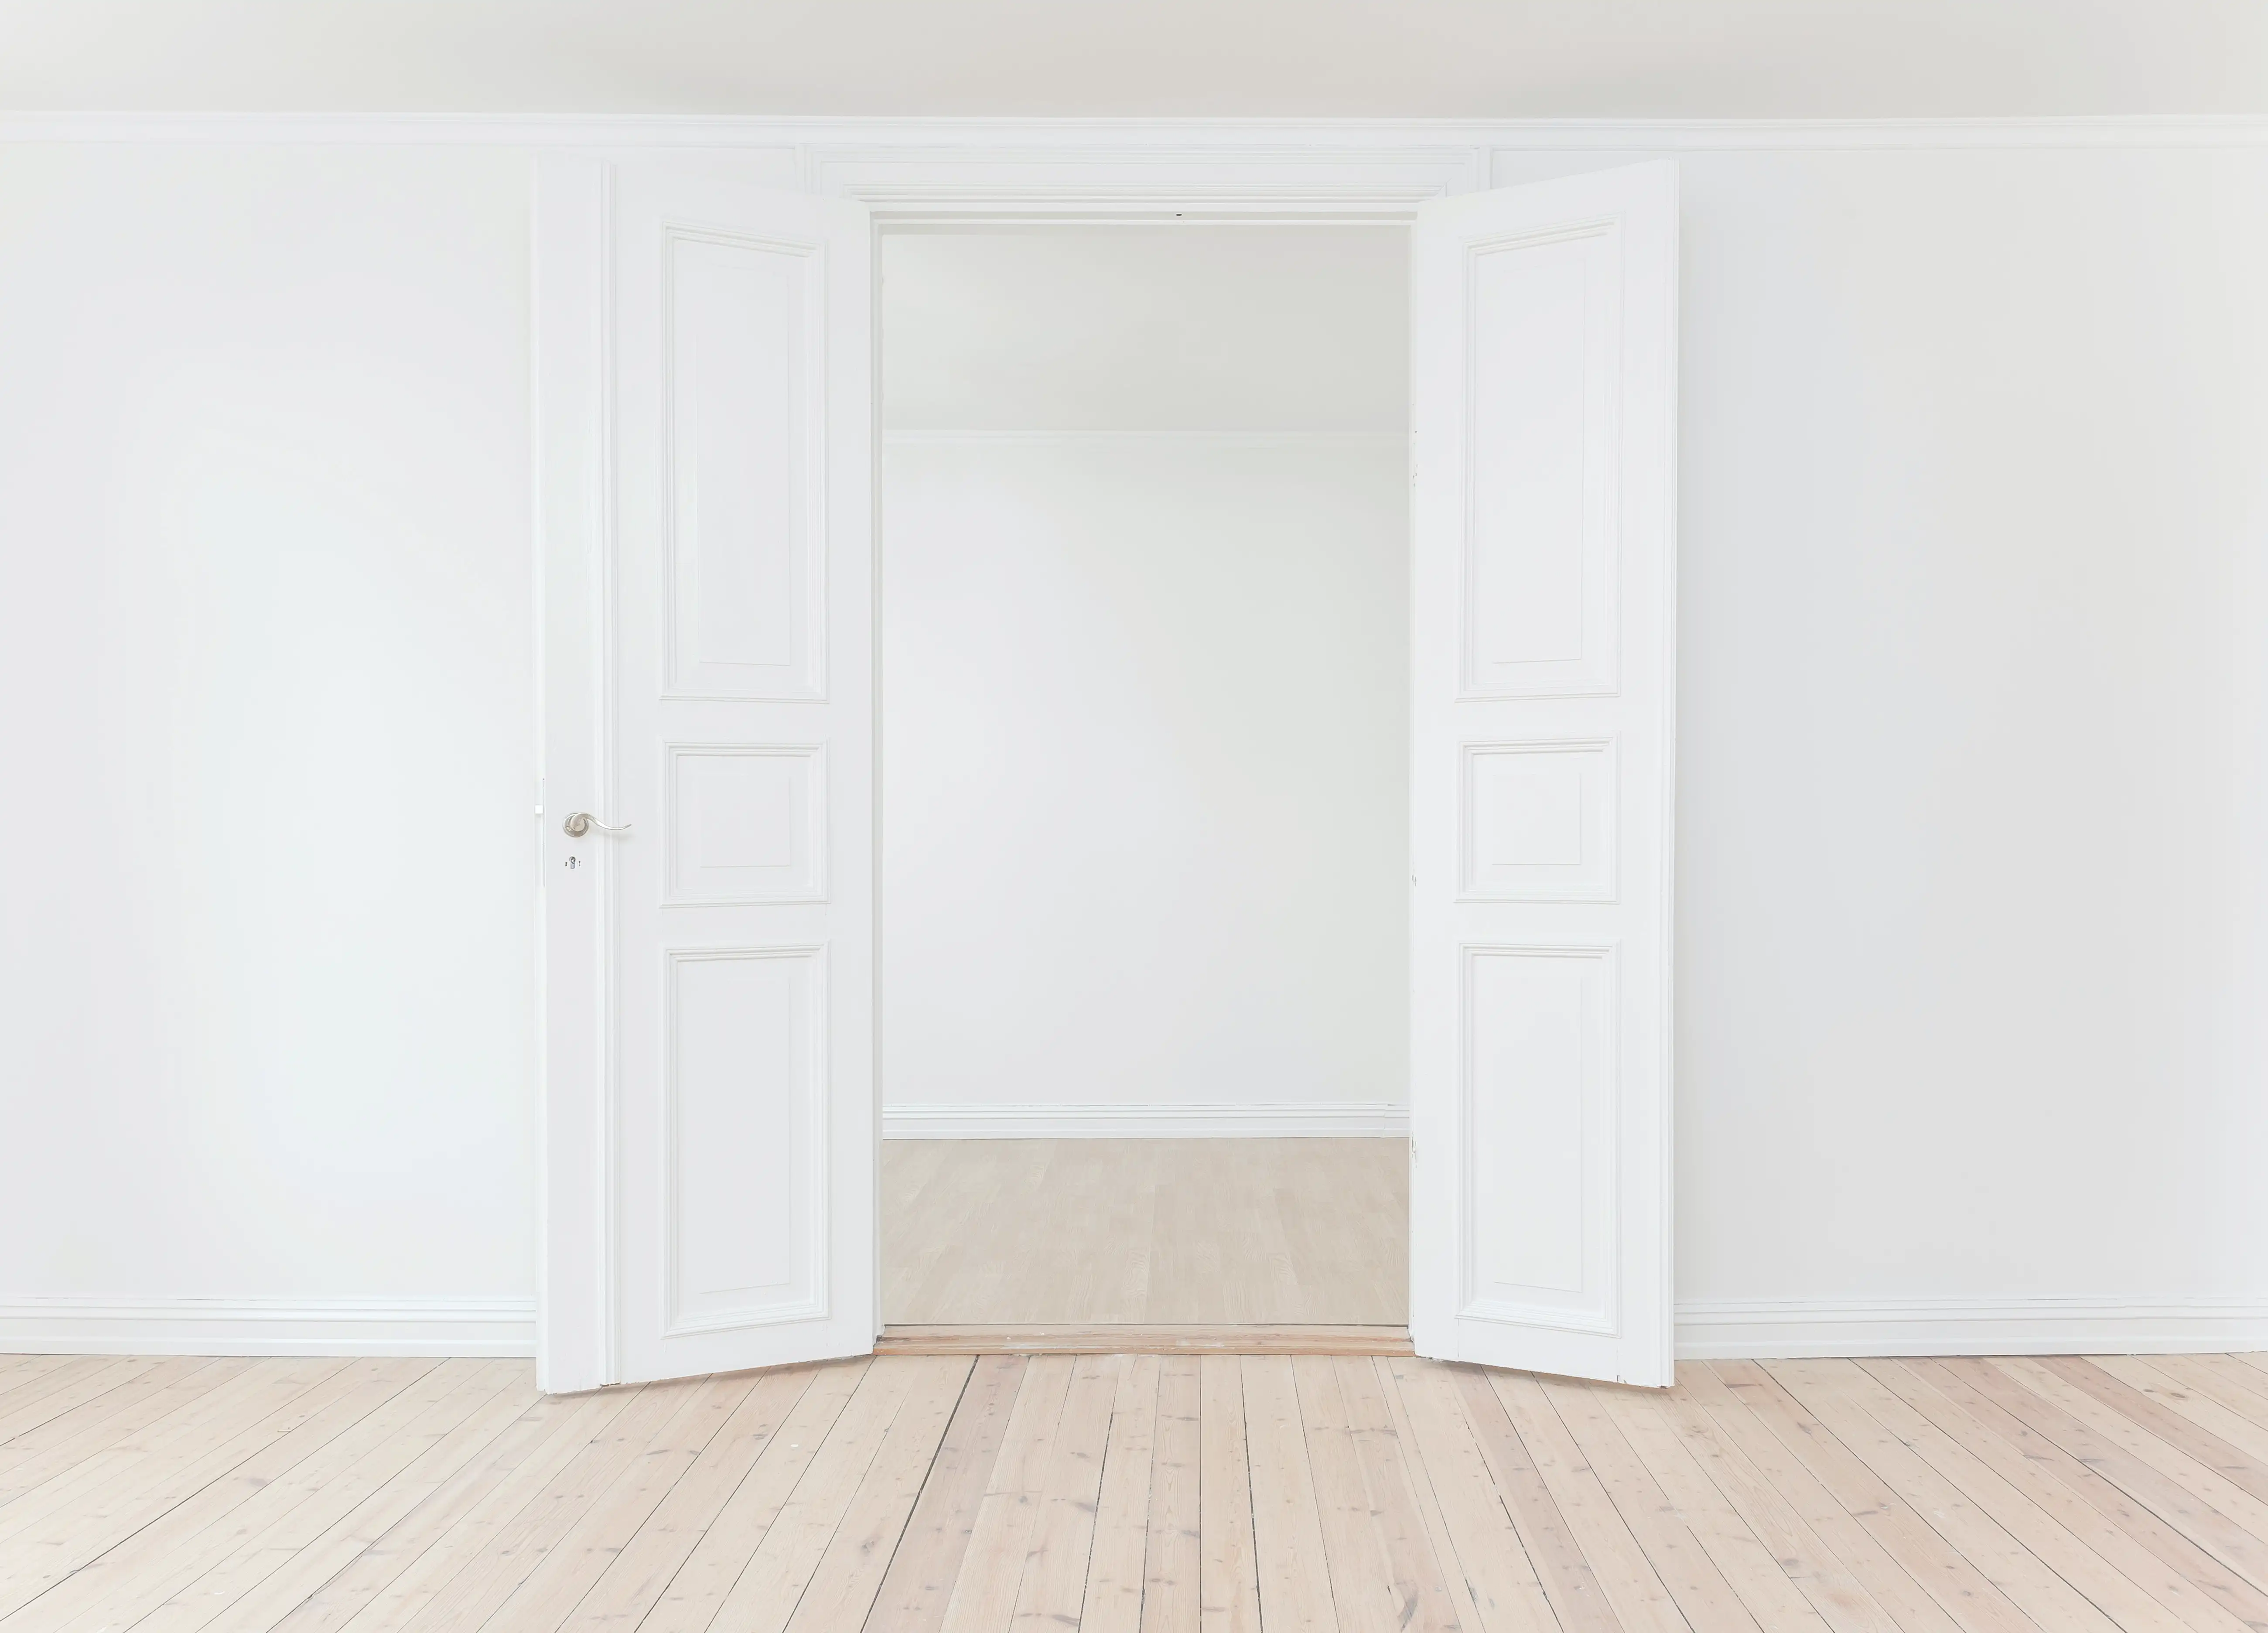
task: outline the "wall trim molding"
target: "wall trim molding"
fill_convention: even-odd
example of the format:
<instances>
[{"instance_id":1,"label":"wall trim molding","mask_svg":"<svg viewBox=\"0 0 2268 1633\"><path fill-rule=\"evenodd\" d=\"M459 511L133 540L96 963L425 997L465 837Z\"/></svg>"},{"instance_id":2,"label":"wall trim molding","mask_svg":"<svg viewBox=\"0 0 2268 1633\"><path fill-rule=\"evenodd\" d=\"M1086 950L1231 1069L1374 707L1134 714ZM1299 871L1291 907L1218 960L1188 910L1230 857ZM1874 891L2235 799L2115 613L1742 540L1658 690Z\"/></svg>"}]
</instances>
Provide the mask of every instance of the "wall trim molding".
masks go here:
<instances>
[{"instance_id":1,"label":"wall trim molding","mask_svg":"<svg viewBox=\"0 0 2268 1633\"><path fill-rule=\"evenodd\" d=\"M1680 1301L1675 1308L1675 1354L1679 1359L1828 1357L1875 1356L2211 1352L2268 1348L2268 1301L2089 1298L2042 1298L2004 1299L1834 1299Z\"/></svg>"},{"instance_id":2,"label":"wall trim molding","mask_svg":"<svg viewBox=\"0 0 2268 1633\"><path fill-rule=\"evenodd\" d=\"M885 1139L985 1138L1408 1137L1409 1109L1388 1103L1280 1102L1227 1104L1107 1104L1085 1106L991 1103L884 1107L881 1124Z\"/></svg>"},{"instance_id":3,"label":"wall trim molding","mask_svg":"<svg viewBox=\"0 0 2268 1633\"><path fill-rule=\"evenodd\" d=\"M789 118L760 115L21 112L0 115L0 142L499 146L526 148L763 148L797 151L805 164L864 161L880 151L901 158L910 150L961 149L968 158L1037 148L1158 159L1226 156L1298 158L1328 148L1337 156L1422 150L1437 157L1451 149L1628 152L1790 150L2249 147L2268 145L2268 118L2255 116L2101 115L2056 118L1376 120Z\"/></svg>"},{"instance_id":4,"label":"wall trim molding","mask_svg":"<svg viewBox=\"0 0 2268 1633\"><path fill-rule=\"evenodd\" d=\"M2208 1352L2268 1349L2268 1300L2043 1298L1957 1300L1712 1300L1679 1302L1675 1313L1678 1359L1800 1358L1859 1356ZM124 1355L533 1357L536 1347L534 1298L275 1299L115 1299L36 1297L0 1299L0 1353ZM884 1111L885 1138L1009 1137L1405 1136L1407 1113L1395 1107L1304 1104L1268 1107L1060 1107L963 1106Z\"/></svg>"},{"instance_id":5,"label":"wall trim molding","mask_svg":"<svg viewBox=\"0 0 2268 1633\"><path fill-rule=\"evenodd\" d=\"M99 1355L359 1356L531 1357L535 1354L535 1300L531 1298L460 1298L306 1299L220 1298L128 1299L69 1297L0 1298L0 1352Z\"/></svg>"}]
</instances>

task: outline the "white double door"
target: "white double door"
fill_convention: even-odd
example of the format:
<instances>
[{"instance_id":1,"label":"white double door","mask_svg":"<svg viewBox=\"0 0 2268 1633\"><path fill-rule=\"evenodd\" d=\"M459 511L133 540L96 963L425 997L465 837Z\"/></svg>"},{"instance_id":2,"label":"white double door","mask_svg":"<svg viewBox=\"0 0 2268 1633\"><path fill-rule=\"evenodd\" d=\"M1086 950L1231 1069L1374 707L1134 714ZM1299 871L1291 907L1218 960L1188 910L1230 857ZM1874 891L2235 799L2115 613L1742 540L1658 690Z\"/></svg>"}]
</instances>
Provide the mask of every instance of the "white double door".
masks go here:
<instances>
[{"instance_id":1,"label":"white double door","mask_svg":"<svg viewBox=\"0 0 2268 1633\"><path fill-rule=\"evenodd\" d=\"M874 1062L874 314L871 221L858 204L755 188L700 160L547 163L537 190L538 447L545 585L546 1255L540 1333L546 1387L562 1389L865 1352L878 1332ZM1422 1354L1641 1383L1669 1381L1670 858L1674 680L1675 170L1662 164L1447 200L1421 208L1413 232L1412 1335Z\"/></svg>"}]
</instances>

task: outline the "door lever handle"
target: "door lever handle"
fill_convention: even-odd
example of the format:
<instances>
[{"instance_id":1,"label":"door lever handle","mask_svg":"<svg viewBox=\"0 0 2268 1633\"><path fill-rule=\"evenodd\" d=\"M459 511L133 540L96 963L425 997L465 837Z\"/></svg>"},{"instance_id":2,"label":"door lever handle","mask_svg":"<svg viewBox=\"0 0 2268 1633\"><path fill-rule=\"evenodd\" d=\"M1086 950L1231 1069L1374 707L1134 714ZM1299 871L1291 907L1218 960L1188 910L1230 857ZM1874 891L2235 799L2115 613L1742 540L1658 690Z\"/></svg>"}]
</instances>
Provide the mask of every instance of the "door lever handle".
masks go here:
<instances>
[{"instance_id":1,"label":"door lever handle","mask_svg":"<svg viewBox=\"0 0 2268 1633\"><path fill-rule=\"evenodd\" d=\"M566 817L563 825L563 832L571 838L581 839L593 831L608 834L622 834L630 830L631 824L609 825L599 822L585 812L575 812Z\"/></svg>"}]
</instances>

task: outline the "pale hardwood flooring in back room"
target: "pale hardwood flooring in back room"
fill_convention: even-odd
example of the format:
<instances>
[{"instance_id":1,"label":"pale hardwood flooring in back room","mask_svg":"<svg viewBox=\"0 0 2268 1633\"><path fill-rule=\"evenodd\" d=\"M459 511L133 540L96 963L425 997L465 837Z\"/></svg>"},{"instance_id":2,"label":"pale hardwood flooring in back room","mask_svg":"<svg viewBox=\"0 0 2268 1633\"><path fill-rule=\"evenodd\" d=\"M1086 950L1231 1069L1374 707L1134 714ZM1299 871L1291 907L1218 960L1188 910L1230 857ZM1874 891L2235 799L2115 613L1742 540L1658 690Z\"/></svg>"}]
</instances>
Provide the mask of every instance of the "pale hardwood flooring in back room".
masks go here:
<instances>
[{"instance_id":1,"label":"pale hardwood flooring in back room","mask_svg":"<svg viewBox=\"0 0 2268 1633\"><path fill-rule=\"evenodd\" d=\"M1108 1140L891 1140L882 1143L882 1295L885 1322L898 1325L1405 1325L1408 1314L1408 1146L1399 1138Z\"/></svg>"},{"instance_id":2,"label":"pale hardwood flooring in back room","mask_svg":"<svg viewBox=\"0 0 2268 1633\"><path fill-rule=\"evenodd\" d=\"M2268 1357L1687 1364L1661 1394L1376 1357L884 1357L544 1399L525 1361L0 1357L0 1629L189 1633L545 1633L568 1628L644 1633L2240 1633L2268 1627Z\"/></svg>"}]
</instances>

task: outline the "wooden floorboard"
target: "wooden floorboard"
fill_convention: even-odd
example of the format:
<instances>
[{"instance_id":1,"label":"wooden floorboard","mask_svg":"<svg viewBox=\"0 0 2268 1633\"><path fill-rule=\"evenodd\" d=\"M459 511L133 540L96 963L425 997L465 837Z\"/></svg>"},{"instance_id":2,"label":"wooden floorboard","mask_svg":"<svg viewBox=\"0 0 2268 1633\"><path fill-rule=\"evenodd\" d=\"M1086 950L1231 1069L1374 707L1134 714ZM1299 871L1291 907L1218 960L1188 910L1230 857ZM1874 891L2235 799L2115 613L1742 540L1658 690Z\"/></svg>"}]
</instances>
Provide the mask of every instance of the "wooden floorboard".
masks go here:
<instances>
[{"instance_id":1,"label":"wooden floorboard","mask_svg":"<svg viewBox=\"0 0 2268 1633\"><path fill-rule=\"evenodd\" d=\"M1131 1347L1077 1352L896 1355L546 1399L519 1362L0 1358L0 1633L547 1633L570 1628L637 1633L2268 1633L2268 1367L2257 1357L2205 1356L1724 1362L1682 1366L1676 1388L1653 1393L1373 1355Z\"/></svg>"},{"instance_id":2,"label":"wooden floorboard","mask_svg":"<svg viewBox=\"0 0 2268 1633\"><path fill-rule=\"evenodd\" d=\"M1401 1325L1408 1320L1408 1142L1400 1138L884 1140L880 1162L882 1307L887 1323L931 1325Z\"/></svg>"},{"instance_id":3,"label":"wooden floorboard","mask_svg":"<svg viewBox=\"0 0 2268 1633\"><path fill-rule=\"evenodd\" d=\"M1191 1633L1205 1624L1206 1583L1202 1522L1204 1481L1202 1463L1203 1370L1209 1365L1239 1366L1233 1357L1197 1358L1179 1357L1161 1359L1145 1531L1145 1593L1140 1626L1144 1633ZM1243 1497L1245 1521L1249 1522L1248 1490Z\"/></svg>"}]
</instances>

